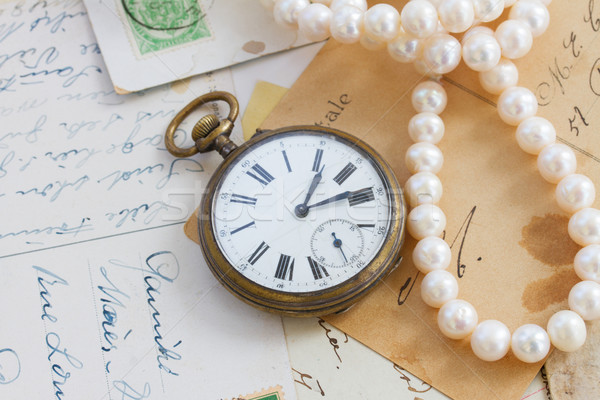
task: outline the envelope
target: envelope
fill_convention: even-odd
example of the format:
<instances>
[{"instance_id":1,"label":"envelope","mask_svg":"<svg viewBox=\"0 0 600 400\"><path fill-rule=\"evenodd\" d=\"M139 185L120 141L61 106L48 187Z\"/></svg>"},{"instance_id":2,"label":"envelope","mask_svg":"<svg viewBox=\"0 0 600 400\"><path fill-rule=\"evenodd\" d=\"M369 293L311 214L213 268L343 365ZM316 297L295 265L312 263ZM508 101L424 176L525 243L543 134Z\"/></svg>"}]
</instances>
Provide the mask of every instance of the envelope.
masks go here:
<instances>
[{"instance_id":1,"label":"envelope","mask_svg":"<svg viewBox=\"0 0 600 400\"><path fill-rule=\"evenodd\" d=\"M522 324L533 323L545 327L552 313L567 308L568 291L578 280L572 268L573 257L579 248L567 235L568 216L554 202L555 185L543 181L537 170L535 157L520 150L515 139L515 128L502 123L496 112L496 97L485 92L479 84L477 73L461 66L441 81L448 94L448 105L442 116L447 131L439 146L446 158L439 176L445 188L440 205L448 219L444 238L452 246L453 259L449 271L459 278L459 297L476 306L480 320L495 319L502 321L513 331ZM510 354L502 360L490 363L479 360L472 353L468 339L456 341L444 337L437 328L436 310L425 305L419 296L422 276L412 264L411 253L416 241L407 237L401 266L370 295L343 315L326 317L327 321L455 399L519 399L544 362L524 364ZM423 79L411 66L394 62L385 50L372 52L357 45L343 45L330 41L322 50L263 125L264 129L300 124L315 124L329 126L352 133L375 147L392 166L401 183L411 175L404 164L404 153L411 143L407 133L408 120L415 114L410 97L412 88ZM532 52L516 62L520 75L519 84L533 90L539 101L538 115L549 119L556 128L559 140L575 150L579 172L587 175L596 183L600 182L600 142L596 137L600 124L600 61L599 54L600 6L590 2L552 2L549 7L551 22L545 34L534 40ZM404 1L391 2L400 10ZM349 104L341 104L340 98L350 99Z\"/></svg>"}]
</instances>

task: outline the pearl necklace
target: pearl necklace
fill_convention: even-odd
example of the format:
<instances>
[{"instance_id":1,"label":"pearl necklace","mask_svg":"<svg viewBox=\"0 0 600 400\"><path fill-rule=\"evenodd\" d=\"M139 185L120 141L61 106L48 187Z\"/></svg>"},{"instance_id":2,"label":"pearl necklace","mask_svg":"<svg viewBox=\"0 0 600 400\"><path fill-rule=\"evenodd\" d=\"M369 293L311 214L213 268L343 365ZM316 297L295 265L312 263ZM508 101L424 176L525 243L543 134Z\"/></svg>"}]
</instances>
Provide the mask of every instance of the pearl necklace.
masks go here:
<instances>
[{"instance_id":1,"label":"pearl necklace","mask_svg":"<svg viewBox=\"0 0 600 400\"><path fill-rule=\"evenodd\" d=\"M442 195L442 183L436 175L442 168L443 154L436 145L444 136L444 123L439 116L447 104L447 93L436 80L419 83L412 92L412 103L417 113L409 122L408 134L415 143L407 149L405 162L412 175L405 184L405 193L411 209L407 219L407 230L418 242L412 253L413 264L425 275L421 284L421 297L427 305L439 309L437 319L439 328L446 337L457 340L469 337L474 355L485 361L495 361L504 357L511 348L515 358L528 363L537 363L547 356L551 344L559 350L570 352L579 349L586 340L586 320L600 319L600 210L591 207L595 199L595 186L588 177L575 173L576 157L570 147L556 142L556 132L550 121L536 116L538 105L535 95L526 88L517 86L518 70L510 60L522 57L530 50L533 39L545 31L549 23L549 14L545 6L552 0L410 0L399 13L393 6L381 3L368 8L365 0L259 0L273 14L277 23L288 28L296 28L310 40L317 41L331 37L343 43L360 43L368 49L379 49L386 45L391 58L403 63L412 63L421 74L437 77L454 70L462 58L467 66L478 72L481 85L488 92L499 95L497 107L500 118L507 124L516 126L516 139L522 150L537 157L538 170L545 180L556 185L555 197L559 207L570 215L568 233L572 240L584 247L575 255L574 268L581 281L573 286L568 297L569 310L558 311L549 319L546 329L534 324L521 325L511 334L507 326L498 320L486 320L479 323L476 309L468 302L458 299L458 284L456 278L446 270L451 262L450 246L440 237L445 230L446 216L437 205ZM506 7L511 7L508 20L499 24L495 31L475 24L496 20ZM465 33L461 43L449 33Z\"/></svg>"}]
</instances>

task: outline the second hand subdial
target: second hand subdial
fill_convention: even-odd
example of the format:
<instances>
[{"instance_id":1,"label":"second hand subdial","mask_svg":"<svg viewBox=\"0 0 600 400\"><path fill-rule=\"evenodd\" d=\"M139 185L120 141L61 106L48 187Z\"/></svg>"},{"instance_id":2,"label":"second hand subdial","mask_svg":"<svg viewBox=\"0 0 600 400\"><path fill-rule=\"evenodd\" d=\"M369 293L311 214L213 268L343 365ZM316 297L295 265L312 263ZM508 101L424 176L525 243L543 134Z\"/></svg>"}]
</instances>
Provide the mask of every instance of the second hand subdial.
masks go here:
<instances>
[{"instance_id":1,"label":"second hand subdial","mask_svg":"<svg viewBox=\"0 0 600 400\"><path fill-rule=\"evenodd\" d=\"M359 266L363 254L364 244L364 238L360 228L355 224L350 221L343 219L332 219L322 223L316 228L311 237L310 246L313 258L320 264L326 267L336 268L351 267Z\"/></svg>"}]
</instances>

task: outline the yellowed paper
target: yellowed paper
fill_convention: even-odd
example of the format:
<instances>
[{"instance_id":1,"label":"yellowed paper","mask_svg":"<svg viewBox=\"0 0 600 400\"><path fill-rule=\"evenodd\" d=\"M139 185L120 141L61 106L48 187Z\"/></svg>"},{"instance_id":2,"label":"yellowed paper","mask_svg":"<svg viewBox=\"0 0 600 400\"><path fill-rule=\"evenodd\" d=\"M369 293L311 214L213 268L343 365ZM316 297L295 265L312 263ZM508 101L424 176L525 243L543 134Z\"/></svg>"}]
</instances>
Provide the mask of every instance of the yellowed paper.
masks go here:
<instances>
[{"instance_id":1,"label":"yellowed paper","mask_svg":"<svg viewBox=\"0 0 600 400\"><path fill-rule=\"evenodd\" d=\"M279 102L289 89L264 81L258 81L255 86L243 117L242 120L242 127L244 140L249 140L252 136Z\"/></svg>"},{"instance_id":2,"label":"yellowed paper","mask_svg":"<svg viewBox=\"0 0 600 400\"><path fill-rule=\"evenodd\" d=\"M441 205L447 216L446 240L452 245L454 259L450 269L460 278L460 297L476 305L480 320L495 319L505 322L512 331L525 322L545 326L552 312L565 308L568 290L578 280L572 270L573 257L578 248L567 236L567 216L556 205L553 198L554 186L542 180L537 172L535 157L521 152L514 138L515 128L502 123L496 113L495 97L485 94L474 73L461 67L442 82L448 92L449 104L442 116L446 125L446 135L440 146L445 155L445 164L440 174L445 189ZM405 263L367 298L345 314L328 318L329 322L455 399L519 399L542 364L527 365L510 355L497 363L479 361L472 353L468 341L453 341L442 336L436 324L436 312L420 300L419 287L422 277L413 266L410 257L414 241L408 238L404 252ZM404 165L404 153L411 143L406 132L407 123L414 113L410 100L411 89L421 78L411 67L394 62L385 52L370 52L358 46L345 46L331 42L325 47L264 124L266 129L289 125L316 123L351 132L375 147L391 163L401 183L410 175ZM600 63L596 42L600 28L600 7L591 2L552 2L549 8L552 20L549 30L535 41L533 51L517 63L521 75L519 83L535 92L541 105L539 114L555 123L560 140L576 149L580 172L588 174L595 182L600 182L600 143L594 136L600 126L597 102L600 91ZM342 110L335 105L341 96L351 100ZM394 2L400 8L404 2Z\"/></svg>"}]
</instances>

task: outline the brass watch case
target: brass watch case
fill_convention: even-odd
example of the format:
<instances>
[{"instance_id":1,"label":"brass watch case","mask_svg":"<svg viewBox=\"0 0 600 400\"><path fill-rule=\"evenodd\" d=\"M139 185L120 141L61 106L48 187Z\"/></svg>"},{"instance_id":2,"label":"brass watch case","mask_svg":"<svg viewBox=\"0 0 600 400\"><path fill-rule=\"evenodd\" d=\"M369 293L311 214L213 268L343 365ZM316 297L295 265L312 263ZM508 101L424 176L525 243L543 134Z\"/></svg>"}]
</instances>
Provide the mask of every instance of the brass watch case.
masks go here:
<instances>
[{"instance_id":1,"label":"brass watch case","mask_svg":"<svg viewBox=\"0 0 600 400\"><path fill-rule=\"evenodd\" d=\"M400 251L404 240L405 230L406 206L402 191L390 167L374 149L362 141L347 133L330 128L315 126L292 126L258 134L231 152L216 170L209 182L198 212L198 231L201 247L207 263L215 277L233 294L245 302L260 309L275 313L298 317L321 316L343 311L368 293L396 267L400 260ZM231 265L219 248L213 226L213 205L218 192L219 184L233 163L253 146L262 141L271 140L274 136L298 133L318 136L327 135L358 148L369 157L386 185L390 210L390 217L388 233L382 247L370 263L354 276L345 282L316 291L303 293L292 293L264 287L245 277Z\"/></svg>"}]
</instances>

